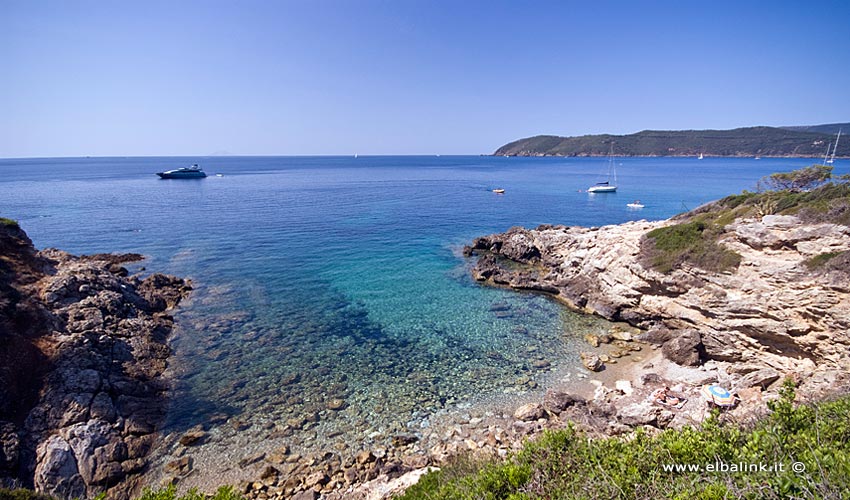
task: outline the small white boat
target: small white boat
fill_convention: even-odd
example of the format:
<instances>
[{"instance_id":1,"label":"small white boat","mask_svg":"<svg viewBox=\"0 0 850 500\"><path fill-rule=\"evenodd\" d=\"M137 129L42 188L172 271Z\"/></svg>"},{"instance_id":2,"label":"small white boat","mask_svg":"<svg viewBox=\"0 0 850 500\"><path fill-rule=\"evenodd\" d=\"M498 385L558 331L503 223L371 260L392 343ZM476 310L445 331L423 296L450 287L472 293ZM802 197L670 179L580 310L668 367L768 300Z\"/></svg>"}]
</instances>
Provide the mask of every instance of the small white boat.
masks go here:
<instances>
[{"instance_id":1,"label":"small white boat","mask_svg":"<svg viewBox=\"0 0 850 500\"><path fill-rule=\"evenodd\" d=\"M587 193L599 193L616 192L618 186L612 185L607 182L601 182L594 185L587 189Z\"/></svg>"},{"instance_id":2,"label":"small white boat","mask_svg":"<svg viewBox=\"0 0 850 500\"><path fill-rule=\"evenodd\" d=\"M196 163L189 167L184 167L177 169L159 172L156 175L163 179L175 179L198 178L205 178L206 174Z\"/></svg>"},{"instance_id":3,"label":"small white boat","mask_svg":"<svg viewBox=\"0 0 850 500\"><path fill-rule=\"evenodd\" d=\"M497 188L499 189L493 189L492 192L498 194L503 194L505 193L505 189Z\"/></svg>"},{"instance_id":4,"label":"small white boat","mask_svg":"<svg viewBox=\"0 0 850 500\"><path fill-rule=\"evenodd\" d=\"M832 164L834 163L837 147L840 137L842 131L840 129L837 136L835 143L833 147L832 154L830 158L825 160L826 165L827 164ZM827 151L827 156L829 156L829 147Z\"/></svg>"},{"instance_id":5,"label":"small white boat","mask_svg":"<svg viewBox=\"0 0 850 500\"><path fill-rule=\"evenodd\" d=\"M703 160L704 158L704 157L703 153L700 153L698 157L699 160Z\"/></svg>"},{"instance_id":6,"label":"small white boat","mask_svg":"<svg viewBox=\"0 0 850 500\"><path fill-rule=\"evenodd\" d=\"M606 181L599 182L587 189L587 193L605 193L616 192L617 188L616 181L616 169L614 164L613 147L613 143L612 141L609 156L609 161L607 177ZM613 184L612 181L612 176L613 178Z\"/></svg>"},{"instance_id":7,"label":"small white boat","mask_svg":"<svg viewBox=\"0 0 850 500\"><path fill-rule=\"evenodd\" d=\"M641 209L645 207L646 206L639 201L641 200L635 200L634 202L627 204L628 209L629 208L636 209Z\"/></svg>"}]
</instances>

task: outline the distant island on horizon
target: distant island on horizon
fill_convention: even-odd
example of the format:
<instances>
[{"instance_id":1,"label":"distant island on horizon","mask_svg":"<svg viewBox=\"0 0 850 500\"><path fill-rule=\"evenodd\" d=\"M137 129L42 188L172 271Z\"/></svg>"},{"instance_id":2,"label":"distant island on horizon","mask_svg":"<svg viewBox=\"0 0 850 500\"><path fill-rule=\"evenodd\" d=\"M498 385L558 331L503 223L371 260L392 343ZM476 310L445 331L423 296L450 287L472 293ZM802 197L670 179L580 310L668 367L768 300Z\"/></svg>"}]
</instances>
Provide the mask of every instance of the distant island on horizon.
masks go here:
<instances>
[{"instance_id":1,"label":"distant island on horizon","mask_svg":"<svg viewBox=\"0 0 850 500\"><path fill-rule=\"evenodd\" d=\"M850 122L808 126L771 127L764 126L748 127L727 130L692 130L668 131L646 130L632 134L622 135L603 134L568 137L541 135L520 139L500 147L494 152L493 156L546 156L579 157L608 155L613 141L615 156L640 156L649 157L672 156L763 157L824 157L830 144L834 145L839 130L850 133ZM850 137L843 141L839 141L835 157L850 157Z\"/></svg>"}]
</instances>

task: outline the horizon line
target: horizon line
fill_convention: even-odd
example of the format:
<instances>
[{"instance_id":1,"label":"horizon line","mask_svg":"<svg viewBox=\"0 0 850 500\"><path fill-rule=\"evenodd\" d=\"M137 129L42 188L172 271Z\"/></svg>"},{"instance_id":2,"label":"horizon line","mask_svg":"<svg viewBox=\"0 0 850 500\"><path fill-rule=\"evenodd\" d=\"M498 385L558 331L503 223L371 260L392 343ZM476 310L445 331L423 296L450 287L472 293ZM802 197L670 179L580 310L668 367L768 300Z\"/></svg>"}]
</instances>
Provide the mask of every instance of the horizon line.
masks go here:
<instances>
[{"instance_id":1,"label":"horizon line","mask_svg":"<svg viewBox=\"0 0 850 500\"><path fill-rule=\"evenodd\" d=\"M358 154L259 154L191 155L184 154L172 155L95 155L73 156L34 156L0 157L0 160L22 160L45 159L72 159L89 158L94 159L117 158L228 158L251 157L302 157L328 158L335 157L345 158L352 157L447 157L472 156L497 156L492 153L453 153L449 154L433 153L391 154Z\"/></svg>"}]
</instances>

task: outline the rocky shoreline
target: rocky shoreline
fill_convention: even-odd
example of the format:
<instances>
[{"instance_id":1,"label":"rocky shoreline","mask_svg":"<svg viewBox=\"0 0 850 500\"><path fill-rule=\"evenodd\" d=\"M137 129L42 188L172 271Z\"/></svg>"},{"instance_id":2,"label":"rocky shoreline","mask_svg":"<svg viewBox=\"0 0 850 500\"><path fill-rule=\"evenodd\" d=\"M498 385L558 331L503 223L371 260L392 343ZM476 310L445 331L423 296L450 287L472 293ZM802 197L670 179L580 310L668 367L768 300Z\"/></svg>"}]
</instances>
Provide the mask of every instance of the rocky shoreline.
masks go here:
<instances>
[{"instance_id":1,"label":"rocky shoreline","mask_svg":"<svg viewBox=\"0 0 850 500\"><path fill-rule=\"evenodd\" d=\"M571 381L555 381L520 400L432 424L440 433L397 441L393 447L362 451L359 455L322 462L314 457L283 459L297 465L275 466L278 456L257 458L263 473L256 481L242 484L242 491L252 498L384 498L416 481L428 467L439 467L459 454L468 453L502 457L545 429L559 428L572 423L591 435L609 436L628 433L641 426L648 432L700 423L709 413L699 391L703 384L718 383L733 390L742 401L723 417L745 422L766 411L765 401L774 398L783 378L792 377L797 382L800 399L815 400L850 391L850 323L850 291L846 271L811 271L803 262L822 253L850 250L850 228L834 224L811 224L792 216L767 216L759 219L739 220L729 226L722 244L742 254L742 263L734 273L713 273L689 266L665 275L644 266L639 257L641 241L647 232L675 221L641 222L598 228L538 227L535 231L519 228L477 239L464 253L478 258L472 275L484 284L549 294L570 307L620 323L606 332L586 337L587 346L581 357L587 371ZM651 396L659 388L667 388L685 402L679 407L661 406ZM298 482L289 471L325 469Z\"/></svg>"},{"instance_id":2,"label":"rocky shoreline","mask_svg":"<svg viewBox=\"0 0 850 500\"><path fill-rule=\"evenodd\" d=\"M109 498L128 498L138 487L139 473L147 467L146 456L155 445L165 409L168 382L162 377L170 351L166 342L175 324L168 312L192 289L185 280L160 274L130 276L123 264L142 259L138 254L76 256L54 249L37 251L23 230L11 222L0 225L0 336L2 340L0 383L2 390L0 413L0 477L3 485L29 487L61 498L92 497L104 491Z\"/></svg>"},{"instance_id":3,"label":"rocky shoreline","mask_svg":"<svg viewBox=\"0 0 850 500\"><path fill-rule=\"evenodd\" d=\"M618 435L642 426L649 431L698 423L707 415L698 390L704 383L719 383L736 391L743 401L727 416L744 420L761 411L785 376L796 379L802 398L817 399L848 391L850 384L850 288L846 271L814 271L803 266L806 260L823 253L850 251L850 228L833 224L811 224L790 216L768 216L730 223L721 243L742 255L742 263L734 273L711 273L690 266L665 274L647 268L638 256L645 233L674 222L636 222L600 228L542 226L534 230L519 228L477 239L464 253L478 258L472 274L484 284L549 294L570 307L617 322L610 329L585 336L584 373L552 374L547 383L504 401L434 415L427 428L393 434L388 444L302 453L284 445L239 456L233 465L255 479L235 485L248 499L384 498L405 488L432 467L439 467L463 453L502 458L539 432L573 423L592 435ZM121 264L141 258L136 255L75 257L57 250L36 251L20 228L0 227L0 325L4 337L1 469L5 485L26 485L61 497L91 496L105 490L112 498L127 498L143 485L182 484L201 467L196 448L221 426L250 434L238 418L226 415L177 434L159 435L169 383L163 378L174 319L166 313L188 293L189 285L181 279L160 275L130 277ZM654 405L650 394L664 386L687 401L679 409ZM155 459L166 474L150 484L151 451L163 445L174 452ZM289 423L280 422L275 433L285 438ZM14 358L25 370L9 370Z\"/></svg>"},{"instance_id":4,"label":"rocky shoreline","mask_svg":"<svg viewBox=\"0 0 850 500\"><path fill-rule=\"evenodd\" d=\"M622 432L625 427L617 421L616 407L610 403L615 394L604 397L606 384L615 387L615 380L637 378L641 366L661 356L657 351L639 341L629 341L631 355L621 355L618 363L612 363L603 374L574 373L572 368L554 372L534 390L521 395L512 395L483 404L471 403L432 416L428 426L393 434L388 443L367 445L361 448L315 450L305 453L287 445L273 447L265 451L239 454L235 449L234 465L253 478L236 482L237 491L251 499L376 499L389 498L414 482L426 471L443 466L459 455L470 454L482 457L504 457L520 448L526 439L532 438L547 429L558 428L574 423L591 432ZM216 426L204 425L180 435L169 436L166 440L177 440L180 444L166 466L174 476L166 482L188 483L209 490L214 484L200 485L192 479L204 468L204 453L196 446L215 436ZM611 344L599 346L599 352L611 352L620 348L622 341L613 340ZM624 325L612 327L612 334L625 335L636 329ZM278 433L287 433L285 425Z\"/></svg>"},{"instance_id":5,"label":"rocky shoreline","mask_svg":"<svg viewBox=\"0 0 850 500\"><path fill-rule=\"evenodd\" d=\"M514 227L507 232L478 238L465 252L479 257L472 274L481 282L550 294L573 308L630 324L644 331L635 338L660 346L665 358L683 367L715 366L725 374L724 383L737 390L771 390L780 379L791 375L799 381L801 394L816 397L847 390L850 371L850 290L847 270L818 271L806 268L805 261L820 255L850 250L850 227L827 223L808 223L795 216L769 215L760 218L740 219L727 226L719 243L741 255L741 264L734 272L716 273L689 266L665 274L646 267L640 257L641 241L649 231L674 223L670 221L652 222L642 221L598 228L542 226L534 230Z\"/></svg>"}]
</instances>

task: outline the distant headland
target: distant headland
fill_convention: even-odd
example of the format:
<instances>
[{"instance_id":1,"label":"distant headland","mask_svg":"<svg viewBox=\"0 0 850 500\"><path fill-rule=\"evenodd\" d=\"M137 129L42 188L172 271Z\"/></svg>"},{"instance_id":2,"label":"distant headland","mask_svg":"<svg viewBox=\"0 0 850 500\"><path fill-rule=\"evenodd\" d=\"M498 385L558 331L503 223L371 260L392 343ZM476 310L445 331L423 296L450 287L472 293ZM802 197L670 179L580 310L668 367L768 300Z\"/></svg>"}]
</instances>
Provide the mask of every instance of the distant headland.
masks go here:
<instances>
[{"instance_id":1,"label":"distant headland","mask_svg":"<svg viewBox=\"0 0 850 500\"><path fill-rule=\"evenodd\" d=\"M562 156L566 157L601 156L609 154L610 146L614 142L614 154L620 156L696 156L745 157L824 157L830 144L834 143L839 129L850 134L850 122L810 126L768 127L764 126L750 127L727 130L698 130L664 131L647 130L627 135L600 134L569 137L542 135L521 139L502 146L495 151L494 156ZM839 142L835 157L850 157L850 137Z\"/></svg>"}]
</instances>

